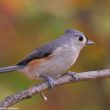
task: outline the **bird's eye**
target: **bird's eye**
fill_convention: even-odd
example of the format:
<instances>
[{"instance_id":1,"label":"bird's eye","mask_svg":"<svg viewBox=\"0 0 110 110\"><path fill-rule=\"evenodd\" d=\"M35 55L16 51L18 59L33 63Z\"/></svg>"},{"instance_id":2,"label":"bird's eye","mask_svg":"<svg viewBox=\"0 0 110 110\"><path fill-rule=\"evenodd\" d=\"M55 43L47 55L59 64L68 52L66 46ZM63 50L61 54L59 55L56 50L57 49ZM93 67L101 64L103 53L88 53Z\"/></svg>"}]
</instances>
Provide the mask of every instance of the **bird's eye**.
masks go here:
<instances>
[{"instance_id":1,"label":"bird's eye","mask_svg":"<svg viewBox=\"0 0 110 110\"><path fill-rule=\"evenodd\" d=\"M81 35L79 38L79 41L83 41L83 37Z\"/></svg>"}]
</instances>

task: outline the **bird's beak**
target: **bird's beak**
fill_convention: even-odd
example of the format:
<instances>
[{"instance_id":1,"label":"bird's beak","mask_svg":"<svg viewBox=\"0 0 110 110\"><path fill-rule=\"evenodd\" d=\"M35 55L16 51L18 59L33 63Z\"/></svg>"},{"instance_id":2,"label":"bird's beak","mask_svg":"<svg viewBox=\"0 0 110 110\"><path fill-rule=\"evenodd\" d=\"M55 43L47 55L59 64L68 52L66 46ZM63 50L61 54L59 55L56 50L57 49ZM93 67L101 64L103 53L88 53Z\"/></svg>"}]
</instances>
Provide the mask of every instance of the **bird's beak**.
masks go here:
<instances>
[{"instance_id":1,"label":"bird's beak","mask_svg":"<svg viewBox=\"0 0 110 110\"><path fill-rule=\"evenodd\" d=\"M88 39L86 43L87 45L91 45L95 44L93 41L89 40Z\"/></svg>"}]
</instances>

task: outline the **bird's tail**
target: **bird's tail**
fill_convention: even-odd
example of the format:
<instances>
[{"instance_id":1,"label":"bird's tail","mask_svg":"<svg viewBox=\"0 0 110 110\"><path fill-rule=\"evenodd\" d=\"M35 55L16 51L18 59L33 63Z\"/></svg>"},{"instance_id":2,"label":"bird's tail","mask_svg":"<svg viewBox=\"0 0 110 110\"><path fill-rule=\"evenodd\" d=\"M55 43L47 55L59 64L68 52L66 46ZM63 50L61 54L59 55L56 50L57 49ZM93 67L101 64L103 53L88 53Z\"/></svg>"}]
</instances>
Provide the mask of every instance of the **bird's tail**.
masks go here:
<instances>
[{"instance_id":1,"label":"bird's tail","mask_svg":"<svg viewBox=\"0 0 110 110\"><path fill-rule=\"evenodd\" d=\"M10 72L11 71L15 71L21 69L21 66L10 66L6 67L0 68L0 74L3 73Z\"/></svg>"}]
</instances>

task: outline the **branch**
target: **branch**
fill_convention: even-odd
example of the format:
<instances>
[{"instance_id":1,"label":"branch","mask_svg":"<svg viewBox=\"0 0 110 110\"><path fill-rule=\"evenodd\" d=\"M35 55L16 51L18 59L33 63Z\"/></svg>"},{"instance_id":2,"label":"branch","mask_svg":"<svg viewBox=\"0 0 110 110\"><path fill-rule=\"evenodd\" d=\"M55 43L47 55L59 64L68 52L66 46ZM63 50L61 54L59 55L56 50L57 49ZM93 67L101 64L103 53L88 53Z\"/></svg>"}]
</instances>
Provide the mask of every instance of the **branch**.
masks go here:
<instances>
[{"instance_id":1,"label":"branch","mask_svg":"<svg viewBox=\"0 0 110 110\"><path fill-rule=\"evenodd\" d=\"M14 95L9 96L4 99L4 100L0 102L0 108L4 108L6 109L7 108L19 102L29 98L35 95L36 94L43 92L43 91L48 89L50 88L48 82L44 82L38 85L35 85L29 88L14 94ZM91 71L87 72L77 73L73 76L75 77L73 78L69 75L68 74L58 78L56 81L55 87L60 85L64 85L64 84L76 82L88 80L98 79L105 78L109 78L110 76L110 69L104 69L106 70ZM3 109L1 109L3 110L5 110Z\"/></svg>"}]
</instances>

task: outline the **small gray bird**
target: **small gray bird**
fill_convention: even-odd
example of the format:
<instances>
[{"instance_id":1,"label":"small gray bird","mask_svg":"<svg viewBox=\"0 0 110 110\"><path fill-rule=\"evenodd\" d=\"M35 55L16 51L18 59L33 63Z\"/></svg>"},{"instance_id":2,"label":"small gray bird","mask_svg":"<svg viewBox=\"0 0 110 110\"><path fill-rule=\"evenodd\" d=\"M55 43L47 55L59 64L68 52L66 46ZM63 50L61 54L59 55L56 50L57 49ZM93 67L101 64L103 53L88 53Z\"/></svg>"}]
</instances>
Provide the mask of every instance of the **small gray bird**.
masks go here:
<instances>
[{"instance_id":1,"label":"small gray bird","mask_svg":"<svg viewBox=\"0 0 110 110\"><path fill-rule=\"evenodd\" d=\"M77 30L70 29L66 29L64 35L63 35L59 38L47 44L42 46L43 47L38 48L31 53L27 56L20 62L15 66L12 66L0 68L0 73L3 73L11 71L17 71L15 70L22 72L28 76L28 77L32 79L41 78L48 80L49 83L52 88L54 84L54 78L56 78L61 75L67 70L75 63L78 56L81 50L84 46L93 44L95 43L87 39L87 37L85 37L83 33Z\"/></svg>"}]
</instances>

